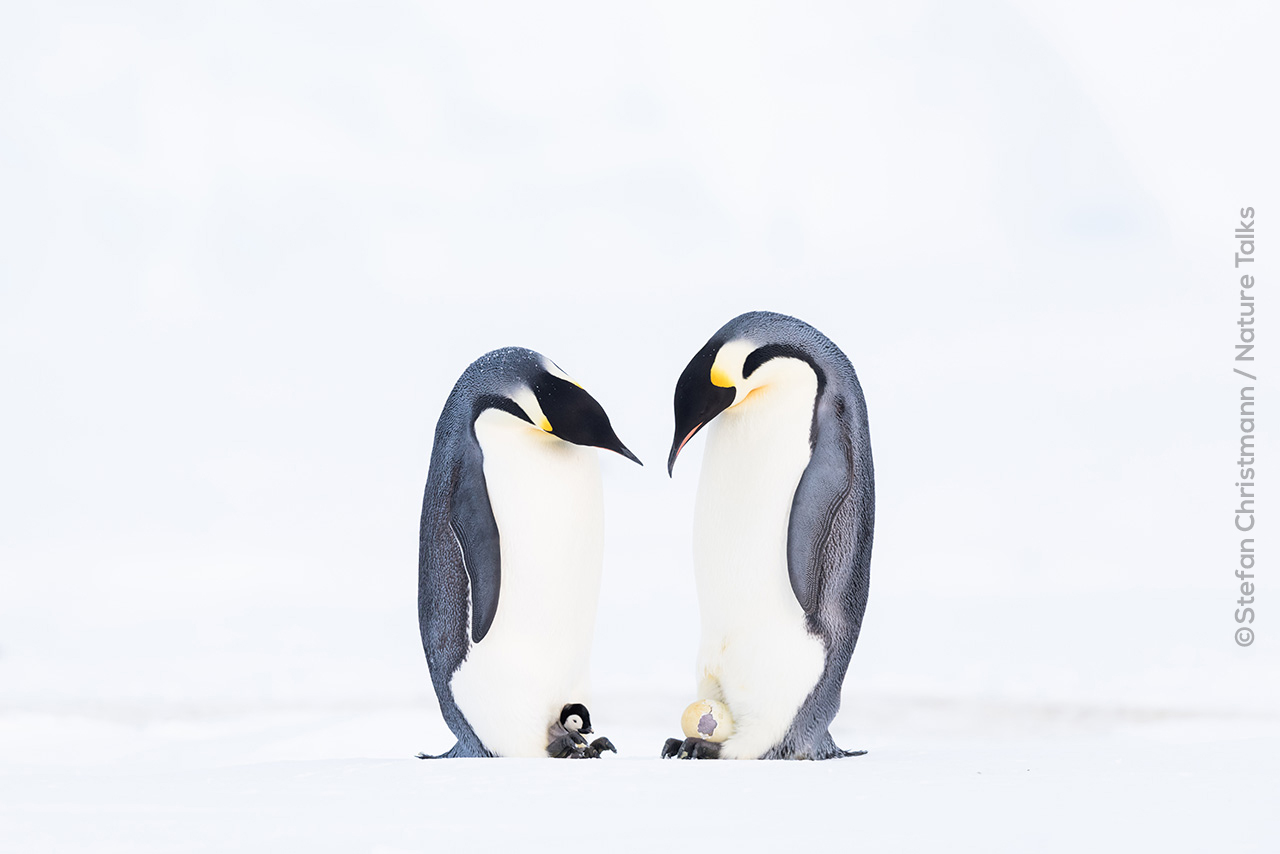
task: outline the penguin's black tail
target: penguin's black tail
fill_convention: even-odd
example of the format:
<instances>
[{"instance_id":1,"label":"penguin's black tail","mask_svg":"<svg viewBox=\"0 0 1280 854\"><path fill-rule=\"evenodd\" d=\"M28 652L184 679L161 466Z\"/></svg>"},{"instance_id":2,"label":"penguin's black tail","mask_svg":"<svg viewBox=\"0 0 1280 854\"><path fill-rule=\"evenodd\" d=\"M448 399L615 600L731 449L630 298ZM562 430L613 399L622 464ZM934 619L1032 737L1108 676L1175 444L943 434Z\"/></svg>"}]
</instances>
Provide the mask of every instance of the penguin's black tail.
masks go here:
<instances>
[{"instance_id":1,"label":"penguin's black tail","mask_svg":"<svg viewBox=\"0 0 1280 854\"><path fill-rule=\"evenodd\" d=\"M459 741L449 750L444 753L437 755L432 755L424 753L417 753L415 758L422 759L478 758L493 758L495 755L482 748L479 751L466 749Z\"/></svg>"},{"instance_id":2,"label":"penguin's black tail","mask_svg":"<svg viewBox=\"0 0 1280 854\"><path fill-rule=\"evenodd\" d=\"M465 755L462 751L460 744L456 743L450 750L438 755L432 755L421 752L415 755L417 759L436 759L459 758Z\"/></svg>"}]
</instances>

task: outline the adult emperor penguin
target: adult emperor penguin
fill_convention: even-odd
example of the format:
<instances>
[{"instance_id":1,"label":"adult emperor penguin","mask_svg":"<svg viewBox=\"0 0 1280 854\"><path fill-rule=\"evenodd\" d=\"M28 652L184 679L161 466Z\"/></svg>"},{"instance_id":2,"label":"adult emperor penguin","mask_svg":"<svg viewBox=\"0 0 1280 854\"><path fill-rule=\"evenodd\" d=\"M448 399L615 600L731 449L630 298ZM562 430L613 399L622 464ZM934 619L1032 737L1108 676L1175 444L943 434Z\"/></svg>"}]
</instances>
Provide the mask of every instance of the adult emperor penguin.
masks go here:
<instances>
[{"instance_id":1,"label":"adult emperor penguin","mask_svg":"<svg viewBox=\"0 0 1280 854\"><path fill-rule=\"evenodd\" d=\"M874 517L874 480L865 401L854 368L841 350L816 329L793 317L767 312L741 314L722 327L692 359L677 382L674 399L675 433L668 462L669 474L684 444L705 427L707 439L694 516L694 561L703 630L697 664L699 696L726 704L733 721L733 733L722 745L696 738L667 740L663 757L817 759L859 755L836 746L828 729L839 708L842 683L860 631L868 593Z\"/></svg>"},{"instance_id":2,"label":"adult emperor penguin","mask_svg":"<svg viewBox=\"0 0 1280 854\"><path fill-rule=\"evenodd\" d=\"M463 372L445 403L435 433L420 527L419 614L422 641L442 713L458 742L443 757L546 756L548 729L565 705L587 699L588 662L599 590L603 545L602 487L597 446L640 462L619 440L600 404L548 358L524 348L505 348L483 355Z\"/></svg>"}]
</instances>

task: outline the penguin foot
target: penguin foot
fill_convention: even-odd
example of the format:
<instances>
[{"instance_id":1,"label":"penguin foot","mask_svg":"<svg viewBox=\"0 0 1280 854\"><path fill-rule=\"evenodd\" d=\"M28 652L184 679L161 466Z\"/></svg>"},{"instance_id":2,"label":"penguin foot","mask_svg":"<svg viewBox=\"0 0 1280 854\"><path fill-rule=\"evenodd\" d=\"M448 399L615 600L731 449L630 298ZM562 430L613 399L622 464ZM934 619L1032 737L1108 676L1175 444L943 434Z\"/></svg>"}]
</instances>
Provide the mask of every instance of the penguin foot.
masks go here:
<instances>
[{"instance_id":1,"label":"penguin foot","mask_svg":"<svg viewBox=\"0 0 1280 854\"><path fill-rule=\"evenodd\" d=\"M718 759L720 754L720 745L700 738L687 738L682 741L675 738L671 738L666 741L662 753L662 758L695 759Z\"/></svg>"},{"instance_id":2,"label":"penguin foot","mask_svg":"<svg viewBox=\"0 0 1280 854\"><path fill-rule=\"evenodd\" d=\"M611 751L617 754L617 749L607 737L599 737L592 742L585 752L589 758L599 758L606 750Z\"/></svg>"}]
</instances>

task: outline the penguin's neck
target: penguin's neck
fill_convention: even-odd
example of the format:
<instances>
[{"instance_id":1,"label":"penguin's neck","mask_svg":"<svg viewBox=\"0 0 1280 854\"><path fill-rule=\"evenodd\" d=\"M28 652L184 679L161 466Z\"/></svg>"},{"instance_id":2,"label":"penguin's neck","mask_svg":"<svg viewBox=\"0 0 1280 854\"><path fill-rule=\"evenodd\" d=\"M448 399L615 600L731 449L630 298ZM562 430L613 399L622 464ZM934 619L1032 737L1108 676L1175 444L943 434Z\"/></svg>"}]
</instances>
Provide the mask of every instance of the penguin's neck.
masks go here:
<instances>
[{"instance_id":1,"label":"penguin's neck","mask_svg":"<svg viewBox=\"0 0 1280 854\"><path fill-rule=\"evenodd\" d=\"M701 602L727 617L737 613L748 615L760 608L800 608L791 591L787 567L787 531L794 492L811 456L810 435L817 389L817 376L808 364L798 359L780 358L764 363L753 376L754 387L709 425L695 511L694 534L695 564Z\"/></svg>"}]
</instances>

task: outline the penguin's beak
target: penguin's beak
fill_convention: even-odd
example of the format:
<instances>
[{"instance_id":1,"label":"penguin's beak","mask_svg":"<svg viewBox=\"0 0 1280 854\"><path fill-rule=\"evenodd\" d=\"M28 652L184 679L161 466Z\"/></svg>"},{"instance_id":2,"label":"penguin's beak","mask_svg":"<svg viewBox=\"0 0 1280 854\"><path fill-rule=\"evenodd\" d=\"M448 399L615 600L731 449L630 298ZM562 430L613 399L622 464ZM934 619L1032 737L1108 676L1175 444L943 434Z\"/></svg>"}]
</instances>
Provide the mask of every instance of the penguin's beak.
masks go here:
<instances>
[{"instance_id":1,"label":"penguin's beak","mask_svg":"<svg viewBox=\"0 0 1280 854\"><path fill-rule=\"evenodd\" d=\"M642 466L642 461L618 440L616 446L602 446L617 453L622 456Z\"/></svg>"},{"instance_id":2,"label":"penguin's beak","mask_svg":"<svg viewBox=\"0 0 1280 854\"><path fill-rule=\"evenodd\" d=\"M613 430L611 426L606 424L603 435L598 434L590 444L605 450L611 451L642 466L642 461L631 451L625 446Z\"/></svg>"},{"instance_id":3,"label":"penguin's beak","mask_svg":"<svg viewBox=\"0 0 1280 854\"><path fill-rule=\"evenodd\" d=\"M673 468L675 462L683 448L704 426L705 422L698 422L681 440L679 429L677 431L669 454L668 463L668 469L669 477L673 475Z\"/></svg>"},{"instance_id":4,"label":"penguin's beak","mask_svg":"<svg viewBox=\"0 0 1280 854\"><path fill-rule=\"evenodd\" d=\"M576 444L610 450L638 464L643 465L639 458L625 446L617 436L603 407L579 385L550 374L544 374L534 386L534 392L541 406L546 423L541 429L560 439Z\"/></svg>"}]
</instances>

